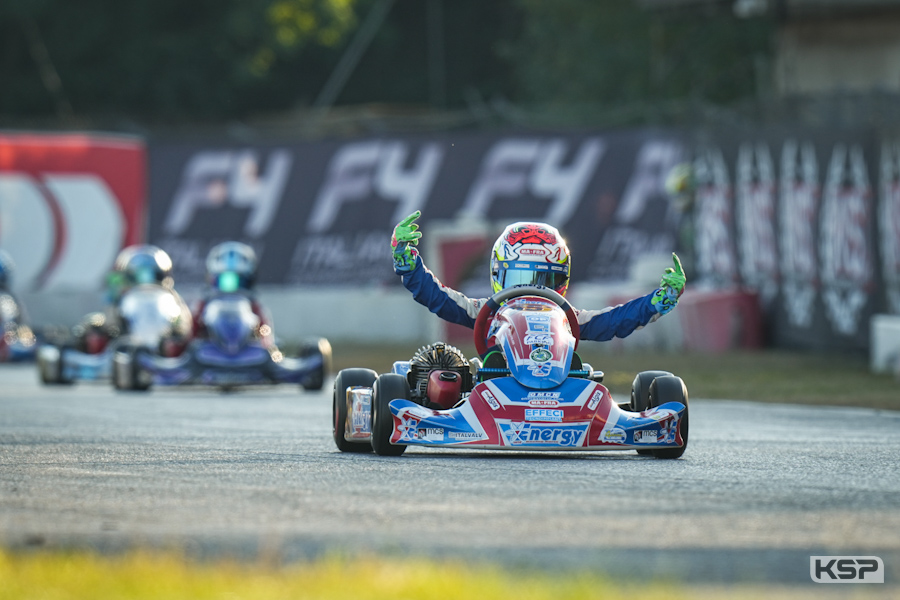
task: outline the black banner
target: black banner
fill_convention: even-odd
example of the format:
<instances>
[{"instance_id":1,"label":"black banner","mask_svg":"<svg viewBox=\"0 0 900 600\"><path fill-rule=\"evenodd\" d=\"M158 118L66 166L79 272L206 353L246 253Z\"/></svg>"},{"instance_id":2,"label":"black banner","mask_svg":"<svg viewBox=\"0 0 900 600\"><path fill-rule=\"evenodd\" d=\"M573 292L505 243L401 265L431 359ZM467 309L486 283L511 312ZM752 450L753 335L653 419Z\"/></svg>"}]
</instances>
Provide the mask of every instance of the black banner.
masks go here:
<instances>
[{"instance_id":1,"label":"black banner","mask_svg":"<svg viewBox=\"0 0 900 600\"><path fill-rule=\"evenodd\" d=\"M572 252L572 283L625 281L635 260L646 254L681 253L691 287L721 289L750 288L758 293L766 319L769 342L782 347L861 350L868 347L868 321L874 312L900 312L900 143L884 141L870 131L720 131L693 141L676 131L644 130L610 133L525 133L406 136L306 143L233 145L157 141L149 145L150 183L149 239L172 254L179 285L203 282L206 251L221 240L243 240L256 248L261 258L260 283L306 286L398 285L391 267L389 240L394 224L418 208L423 214L419 222L427 240L430 223L468 225L497 232L515 220L542 220L560 228ZM470 295L474 281L487 293L487 250L483 260L453 267ZM426 264L446 266L447 258L430 257L422 244ZM679 185L673 173L686 172L692 185Z\"/></svg>"},{"instance_id":2,"label":"black banner","mask_svg":"<svg viewBox=\"0 0 900 600\"><path fill-rule=\"evenodd\" d=\"M874 136L865 132L836 132L782 131L759 133L735 132L717 135L697 146L693 165L696 185L693 212L697 281L719 286L740 285L757 291L766 317L770 340L775 346L835 350L865 350L868 346L870 315L884 309L878 239L884 233L896 240L899 229L895 222L893 234L878 226L879 200L882 212L897 211L897 200L878 194L879 182L888 187L897 183L896 166L890 184L881 180L887 172Z\"/></svg>"},{"instance_id":3,"label":"black banner","mask_svg":"<svg viewBox=\"0 0 900 600\"><path fill-rule=\"evenodd\" d=\"M261 256L260 283L296 285L396 285L399 279L392 273L389 240L394 224L418 208L423 214L419 224L427 237L430 221L486 222L497 229L517 220L540 220L557 226L566 238L573 256L573 281L626 280L633 260L646 253L667 253L675 249L680 210L665 192L665 179L673 167L689 159L682 135L665 130L591 134L443 135L435 138L408 136L311 143L228 145L157 141L150 145L150 194L149 239L172 254L178 283L202 282L206 251L222 240L240 240L253 245Z\"/></svg>"}]
</instances>

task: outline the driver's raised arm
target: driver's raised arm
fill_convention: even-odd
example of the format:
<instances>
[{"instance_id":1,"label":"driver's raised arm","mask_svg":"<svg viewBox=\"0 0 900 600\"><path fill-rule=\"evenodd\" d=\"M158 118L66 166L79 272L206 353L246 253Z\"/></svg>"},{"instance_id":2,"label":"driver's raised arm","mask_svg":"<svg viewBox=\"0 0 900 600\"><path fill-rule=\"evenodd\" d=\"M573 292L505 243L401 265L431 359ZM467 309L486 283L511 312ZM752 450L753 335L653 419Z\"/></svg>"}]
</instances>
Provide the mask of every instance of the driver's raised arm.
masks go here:
<instances>
[{"instance_id":1,"label":"driver's raised arm","mask_svg":"<svg viewBox=\"0 0 900 600\"><path fill-rule=\"evenodd\" d=\"M413 295L414 299L439 317L450 322L472 328L479 310L484 303L484 299L474 300L442 284L424 264L415 247L422 235L415 222L421 214L418 210L395 226L391 241L394 272L401 276L403 284Z\"/></svg>"},{"instance_id":2,"label":"driver's raised arm","mask_svg":"<svg viewBox=\"0 0 900 600\"><path fill-rule=\"evenodd\" d=\"M471 299L459 292L442 284L424 264L421 257L416 255L413 270L401 273L403 285L410 291L417 302L427 307L430 311L446 321L472 328L481 306L485 303L486 299Z\"/></svg>"},{"instance_id":3,"label":"driver's raised arm","mask_svg":"<svg viewBox=\"0 0 900 600\"><path fill-rule=\"evenodd\" d=\"M660 314L652 303L653 293L619 305L598 310L576 310L582 340L607 341L616 337L624 338L635 331L659 318Z\"/></svg>"},{"instance_id":4,"label":"driver's raised arm","mask_svg":"<svg viewBox=\"0 0 900 600\"><path fill-rule=\"evenodd\" d=\"M680 259L673 253L674 267L666 269L661 279L660 287L650 294L614 307L609 307L599 311L578 311L578 319L581 330L581 338L597 341L607 341L615 337L624 338L636 330L656 320L661 316L669 313L677 304L686 286L686 277Z\"/></svg>"}]
</instances>

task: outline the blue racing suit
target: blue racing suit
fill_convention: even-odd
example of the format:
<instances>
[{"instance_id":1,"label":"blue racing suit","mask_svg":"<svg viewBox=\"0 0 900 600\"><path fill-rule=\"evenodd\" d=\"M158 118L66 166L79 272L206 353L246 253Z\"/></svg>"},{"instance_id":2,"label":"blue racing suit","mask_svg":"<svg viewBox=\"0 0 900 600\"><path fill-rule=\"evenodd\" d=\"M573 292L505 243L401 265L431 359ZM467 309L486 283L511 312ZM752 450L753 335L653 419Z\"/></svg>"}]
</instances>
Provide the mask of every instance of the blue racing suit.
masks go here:
<instances>
[{"instance_id":1,"label":"blue racing suit","mask_svg":"<svg viewBox=\"0 0 900 600\"><path fill-rule=\"evenodd\" d=\"M488 298L472 299L442 284L424 264L421 257L416 254L416 262L413 270L407 271L395 267L395 273L401 275L403 284L413 295L415 300L446 321L473 328L477 315ZM659 314L651 303L653 292L620 305L599 310L575 310L580 328L580 338L584 340L607 341L615 337L624 338L636 330L659 318Z\"/></svg>"}]
</instances>

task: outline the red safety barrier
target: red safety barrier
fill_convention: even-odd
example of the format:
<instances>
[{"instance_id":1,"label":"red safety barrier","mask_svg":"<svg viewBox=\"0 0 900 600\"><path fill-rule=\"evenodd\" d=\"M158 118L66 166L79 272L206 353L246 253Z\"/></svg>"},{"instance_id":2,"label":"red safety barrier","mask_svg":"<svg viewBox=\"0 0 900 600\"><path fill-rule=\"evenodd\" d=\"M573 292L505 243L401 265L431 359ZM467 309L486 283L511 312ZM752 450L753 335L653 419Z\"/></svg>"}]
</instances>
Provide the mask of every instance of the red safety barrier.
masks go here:
<instances>
[{"instance_id":1,"label":"red safety barrier","mask_svg":"<svg viewBox=\"0 0 900 600\"><path fill-rule=\"evenodd\" d=\"M718 352L736 349L755 349L763 347L763 320L757 294L749 291L733 290L734 291L685 292L673 314L677 314L682 324L684 349L702 352Z\"/></svg>"}]
</instances>

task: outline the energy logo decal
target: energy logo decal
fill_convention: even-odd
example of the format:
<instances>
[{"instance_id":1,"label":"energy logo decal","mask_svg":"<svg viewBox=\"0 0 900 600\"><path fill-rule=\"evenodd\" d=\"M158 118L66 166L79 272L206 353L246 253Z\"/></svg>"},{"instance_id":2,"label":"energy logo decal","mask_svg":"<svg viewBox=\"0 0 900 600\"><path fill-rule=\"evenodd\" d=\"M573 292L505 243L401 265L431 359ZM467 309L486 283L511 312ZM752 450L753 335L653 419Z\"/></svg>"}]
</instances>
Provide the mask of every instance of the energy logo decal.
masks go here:
<instances>
[{"instance_id":1,"label":"energy logo decal","mask_svg":"<svg viewBox=\"0 0 900 600\"><path fill-rule=\"evenodd\" d=\"M521 447L575 447L583 445L589 423L547 425L525 422L498 422L498 427L505 445Z\"/></svg>"}]
</instances>

